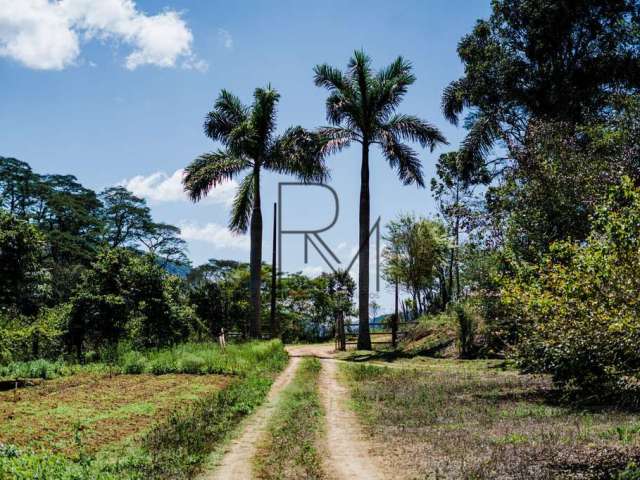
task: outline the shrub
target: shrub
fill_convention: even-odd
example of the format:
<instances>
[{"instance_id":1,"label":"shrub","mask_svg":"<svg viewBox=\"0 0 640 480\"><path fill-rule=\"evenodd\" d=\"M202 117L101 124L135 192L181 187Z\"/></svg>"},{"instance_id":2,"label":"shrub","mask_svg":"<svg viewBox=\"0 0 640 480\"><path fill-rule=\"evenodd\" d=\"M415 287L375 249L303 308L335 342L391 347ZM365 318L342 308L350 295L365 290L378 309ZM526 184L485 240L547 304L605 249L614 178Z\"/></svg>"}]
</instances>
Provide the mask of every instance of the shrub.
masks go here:
<instances>
[{"instance_id":1,"label":"shrub","mask_svg":"<svg viewBox=\"0 0 640 480\"><path fill-rule=\"evenodd\" d=\"M458 342L459 354L461 358L471 358L475 356L476 350L475 340L477 329L477 323L472 312L468 306L460 303L455 305L454 310L458 325Z\"/></svg>"},{"instance_id":2,"label":"shrub","mask_svg":"<svg viewBox=\"0 0 640 480\"><path fill-rule=\"evenodd\" d=\"M615 393L628 395L624 399L637 399L640 391L640 304L637 300L637 294L640 289L640 255L640 191L634 187L629 179L624 179L621 185L612 191L606 204L598 210L593 230L587 240L581 244L565 242L555 243L540 265L535 266L525 265L520 267L516 276L506 284L502 292L505 303L511 307L515 319L521 325L522 335L517 346L517 355L520 366L527 372L550 372L558 384L566 389L577 388L586 393L599 396Z\"/></svg>"},{"instance_id":3,"label":"shrub","mask_svg":"<svg viewBox=\"0 0 640 480\"><path fill-rule=\"evenodd\" d=\"M0 366L0 378L11 379L37 378L46 379L50 379L66 375L69 369L62 361L53 362L42 359L23 362L12 362L5 366Z\"/></svg>"},{"instance_id":4,"label":"shrub","mask_svg":"<svg viewBox=\"0 0 640 480\"><path fill-rule=\"evenodd\" d=\"M130 374L140 374L145 372L148 367L147 363L147 359L144 354L137 351L130 351L125 353L121 360L122 369L123 373Z\"/></svg>"}]
</instances>

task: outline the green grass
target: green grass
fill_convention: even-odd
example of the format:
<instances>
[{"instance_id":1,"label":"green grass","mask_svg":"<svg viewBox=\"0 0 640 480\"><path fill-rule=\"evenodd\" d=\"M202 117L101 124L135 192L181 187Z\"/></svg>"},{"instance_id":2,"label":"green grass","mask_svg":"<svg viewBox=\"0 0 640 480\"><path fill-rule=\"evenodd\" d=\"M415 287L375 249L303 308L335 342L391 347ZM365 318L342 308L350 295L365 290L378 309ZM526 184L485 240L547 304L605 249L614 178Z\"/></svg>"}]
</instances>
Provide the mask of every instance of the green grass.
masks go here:
<instances>
[{"instance_id":1,"label":"green grass","mask_svg":"<svg viewBox=\"0 0 640 480\"><path fill-rule=\"evenodd\" d=\"M192 479L210 453L220 446L239 422L263 402L276 374L286 365L288 357L279 341L253 342L228 347L225 352L216 351L216 356L225 357L221 361L206 353L211 347L191 344L149 354L147 361L151 363L160 359L167 365L174 366L180 370L190 363L189 355L203 357L205 368L223 366L229 372L234 374L229 384L222 390L198 396L186 406L178 407L139 438L114 445L94 453L84 448L84 433L79 429L76 436L78 445L73 455L56 454L46 449L18 448L18 454L10 447L0 447L0 480L10 479L23 480L36 478L44 480L137 479ZM152 415L152 405L145 401L140 401L104 414L99 420L122 418L131 415ZM90 420L95 421L97 417L83 419L81 410L63 407L58 413L79 418L78 427ZM70 389L67 395L72 395L74 390Z\"/></svg>"},{"instance_id":2,"label":"green grass","mask_svg":"<svg viewBox=\"0 0 640 480\"><path fill-rule=\"evenodd\" d=\"M317 445L323 423L323 415L318 392L318 380L321 368L319 360L315 358L304 358L293 381L284 391L269 425L267 437L259 448L255 463L256 478L267 480L324 479Z\"/></svg>"},{"instance_id":3,"label":"green grass","mask_svg":"<svg viewBox=\"0 0 640 480\"><path fill-rule=\"evenodd\" d=\"M631 462L640 460L640 416L635 412L611 408L581 407L561 402L547 377L521 375L492 361L421 360L390 362L392 368L376 365L343 363L342 372L351 390L353 406L374 440L394 452L389 458L392 470L401 472L398 478L487 479L499 478L556 479L615 479ZM633 469L628 469L626 478L632 478Z\"/></svg>"},{"instance_id":4,"label":"green grass","mask_svg":"<svg viewBox=\"0 0 640 480\"><path fill-rule=\"evenodd\" d=\"M251 348L247 348L247 344L229 344L225 350L221 350L216 342L204 342L202 343L187 343L167 348L143 351L132 350L124 346L118 346L114 361L109 364L102 362L95 362L83 365L65 362L61 360L53 361L42 359L20 362L12 362L6 365L0 365L0 380L29 379L50 379L82 373L138 374L149 373L158 375L179 373L200 374L244 374L255 365L255 355L261 355L259 341Z\"/></svg>"},{"instance_id":5,"label":"green grass","mask_svg":"<svg viewBox=\"0 0 640 480\"><path fill-rule=\"evenodd\" d=\"M48 380L61 377L68 376L82 372L105 373L109 370L106 364L93 363L85 365L70 364L60 360L56 361L52 361L44 359L38 359L34 360L19 362L12 362L6 365L0 365L0 380L31 379L44 379Z\"/></svg>"}]
</instances>

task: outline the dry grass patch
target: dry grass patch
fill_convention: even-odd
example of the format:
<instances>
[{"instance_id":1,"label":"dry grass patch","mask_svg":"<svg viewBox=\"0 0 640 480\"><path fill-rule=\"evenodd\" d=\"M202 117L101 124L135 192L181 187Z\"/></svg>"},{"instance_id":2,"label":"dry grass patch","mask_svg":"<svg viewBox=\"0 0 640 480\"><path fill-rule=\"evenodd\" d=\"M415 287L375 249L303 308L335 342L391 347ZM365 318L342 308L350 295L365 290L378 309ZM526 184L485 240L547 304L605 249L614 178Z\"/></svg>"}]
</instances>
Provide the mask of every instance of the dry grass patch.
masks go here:
<instances>
[{"instance_id":1,"label":"dry grass patch","mask_svg":"<svg viewBox=\"0 0 640 480\"><path fill-rule=\"evenodd\" d=\"M400 473L398 478L423 479L433 478L470 479L599 479L612 478L631 461L640 459L640 416L636 413L608 408L577 408L553 400L555 392L546 377L521 375L514 371L500 369L495 361L465 361L428 359L400 362L405 368L388 368L366 365L344 364L343 372L350 386L354 405L379 447L385 450L392 469Z\"/></svg>"}]
</instances>

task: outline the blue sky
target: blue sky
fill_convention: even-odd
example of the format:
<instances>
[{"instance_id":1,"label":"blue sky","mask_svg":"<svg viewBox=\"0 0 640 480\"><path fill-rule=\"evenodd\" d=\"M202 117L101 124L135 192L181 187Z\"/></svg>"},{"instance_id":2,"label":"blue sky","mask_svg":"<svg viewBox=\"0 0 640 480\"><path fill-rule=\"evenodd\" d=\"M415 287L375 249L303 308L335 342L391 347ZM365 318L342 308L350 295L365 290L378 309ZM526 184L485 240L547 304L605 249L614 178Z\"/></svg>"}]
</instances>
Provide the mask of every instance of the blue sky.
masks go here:
<instances>
[{"instance_id":1,"label":"blue sky","mask_svg":"<svg viewBox=\"0 0 640 480\"><path fill-rule=\"evenodd\" d=\"M64 0L59 4L43 0L0 0L0 153L27 161L39 173L71 173L87 186L97 190L122 182L147 198L156 219L182 226L189 243L190 256L195 265L213 257L248 260L248 240L231 237L225 229L232 184L198 205L191 204L179 193L177 172L198 155L216 146L202 134L202 121L221 88L229 89L249 104L253 88L271 83L281 94L278 123L282 130L293 124L311 128L325 124L324 100L327 93L312 84L312 66L326 62L343 68L354 49L364 48L379 68L401 54L412 62L417 79L399 110L425 118L440 127L451 144L432 152L420 151L427 179L431 177L438 154L456 148L465 131L447 123L440 112L441 90L463 72L455 49L462 35L470 31L476 19L489 16L489 0L357 1L312 1ZM359 188L359 150L354 147L329 159L332 186L340 195L341 213L338 224L322 236L348 264L357 240L357 204ZM435 215L435 206L429 190L403 186L376 150L372 152L372 218L380 216L383 223L401 212ZM299 189L283 201L285 228L311 228L328 223L332 215L332 204L325 192ZM291 237L284 240L283 268L290 271L327 269L318 255L312 254L308 266L303 264L301 237ZM279 182L291 179L269 174L263 178L266 259L270 261L271 210ZM392 297L383 287L379 300L388 309Z\"/></svg>"}]
</instances>

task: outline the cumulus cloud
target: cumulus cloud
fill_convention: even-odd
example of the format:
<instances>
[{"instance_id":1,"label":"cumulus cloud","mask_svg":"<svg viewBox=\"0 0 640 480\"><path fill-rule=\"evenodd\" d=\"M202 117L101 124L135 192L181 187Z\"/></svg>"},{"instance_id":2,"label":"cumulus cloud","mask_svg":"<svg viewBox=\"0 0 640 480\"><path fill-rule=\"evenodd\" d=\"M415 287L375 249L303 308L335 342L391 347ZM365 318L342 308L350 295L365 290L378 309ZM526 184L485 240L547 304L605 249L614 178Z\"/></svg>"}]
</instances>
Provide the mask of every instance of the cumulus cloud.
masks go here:
<instances>
[{"instance_id":1,"label":"cumulus cloud","mask_svg":"<svg viewBox=\"0 0 640 480\"><path fill-rule=\"evenodd\" d=\"M225 30L226 29L219 28L218 31L218 37L219 43L227 49L232 49L233 47L233 39L229 31Z\"/></svg>"},{"instance_id":2,"label":"cumulus cloud","mask_svg":"<svg viewBox=\"0 0 640 480\"><path fill-rule=\"evenodd\" d=\"M245 250L249 250L250 242L248 235L238 235L231 232L227 227L214 223L208 223L204 225L200 225L196 223L190 222L180 224L181 234L181 238L188 241L199 241L208 243L218 248L228 248Z\"/></svg>"},{"instance_id":3,"label":"cumulus cloud","mask_svg":"<svg viewBox=\"0 0 640 480\"><path fill-rule=\"evenodd\" d=\"M201 70L206 68L204 62L196 58L192 51L193 35L178 12L167 9L154 15L148 15L137 9L133 0L0 0L0 56L9 57L33 69L59 70L75 63L80 53L80 42L95 39L125 44L132 48L125 61L126 68L133 69L143 65L152 65L162 67L174 67L181 61L182 66Z\"/></svg>"},{"instance_id":4,"label":"cumulus cloud","mask_svg":"<svg viewBox=\"0 0 640 480\"><path fill-rule=\"evenodd\" d=\"M183 188L182 181L184 170L180 168L170 175L164 172L156 172L147 176L141 175L135 176L129 179L124 180L119 184L125 187L135 195L156 203L189 201L188 197ZM234 195L238 185L235 180L231 180L219 185L212 189L203 201L209 203L223 204L229 206L232 204Z\"/></svg>"}]
</instances>

